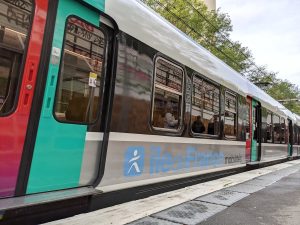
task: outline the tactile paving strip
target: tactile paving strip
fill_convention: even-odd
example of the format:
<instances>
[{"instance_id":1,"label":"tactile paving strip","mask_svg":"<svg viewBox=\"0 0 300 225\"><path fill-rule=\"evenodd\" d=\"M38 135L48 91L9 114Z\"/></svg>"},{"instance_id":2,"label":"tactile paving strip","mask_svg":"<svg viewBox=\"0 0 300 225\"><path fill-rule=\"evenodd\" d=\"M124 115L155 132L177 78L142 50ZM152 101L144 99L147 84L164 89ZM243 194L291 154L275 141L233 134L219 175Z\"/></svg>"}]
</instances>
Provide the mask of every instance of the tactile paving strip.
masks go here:
<instances>
[{"instance_id":1,"label":"tactile paving strip","mask_svg":"<svg viewBox=\"0 0 300 225\"><path fill-rule=\"evenodd\" d=\"M194 200L201 201L217 204L222 205L229 206L238 201L248 196L250 194L246 193L236 192L235 191L227 190L221 190L210 194L196 199Z\"/></svg>"},{"instance_id":2,"label":"tactile paving strip","mask_svg":"<svg viewBox=\"0 0 300 225\"><path fill-rule=\"evenodd\" d=\"M145 217L145 218L138 220L128 224L126 225L179 225L179 223L176 223L160 219L151 217Z\"/></svg>"},{"instance_id":3,"label":"tactile paving strip","mask_svg":"<svg viewBox=\"0 0 300 225\"><path fill-rule=\"evenodd\" d=\"M218 205L197 201L190 201L171 208L158 213L152 215L151 217L153 217L165 220L171 221L182 224L191 225L196 225L219 212L220 212L228 207L224 206Z\"/></svg>"},{"instance_id":4,"label":"tactile paving strip","mask_svg":"<svg viewBox=\"0 0 300 225\"><path fill-rule=\"evenodd\" d=\"M225 189L228 190L238 192L246 193L251 194L253 193L261 190L265 188L262 186L249 185L245 184L241 183L243 184L239 184Z\"/></svg>"}]
</instances>

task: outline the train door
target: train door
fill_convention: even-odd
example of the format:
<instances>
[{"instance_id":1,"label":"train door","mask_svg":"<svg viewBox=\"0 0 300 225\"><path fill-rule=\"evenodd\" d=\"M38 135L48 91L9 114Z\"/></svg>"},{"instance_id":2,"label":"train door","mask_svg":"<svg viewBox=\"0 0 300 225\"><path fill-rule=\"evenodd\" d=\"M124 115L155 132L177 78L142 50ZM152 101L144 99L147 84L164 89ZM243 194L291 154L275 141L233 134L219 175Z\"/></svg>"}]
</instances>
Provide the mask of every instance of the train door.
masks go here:
<instances>
[{"instance_id":1,"label":"train door","mask_svg":"<svg viewBox=\"0 0 300 225\"><path fill-rule=\"evenodd\" d=\"M254 99L250 98L248 98L248 103L249 101L251 105L250 114L250 118L251 118L250 122L250 126L251 146L251 152L250 161L252 162L256 162L260 160L261 156L261 110L260 103Z\"/></svg>"},{"instance_id":2,"label":"train door","mask_svg":"<svg viewBox=\"0 0 300 225\"><path fill-rule=\"evenodd\" d=\"M103 113L107 106L103 104L105 87L108 78L106 74L108 70L111 41L111 30L101 22L100 11L104 8L93 9L80 1L68 0L59 0L58 2L52 48L45 90L41 112L29 175L26 193L33 193L92 185L98 176L100 153L103 138L102 119ZM86 1L86 3L92 2L96 6L103 6L102 1Z\"/></svg>"},{"instance_id":3,"label":"train door","mask_svg":"<svg viewBox=\"0 0 300 225\"><path fill-rule=\"evenodd\" d=\"M37 70L39 63L47 13L48 0L30 0L14 1L0 0L0 198L13 196L15 192L25 138L32 101L33 93L35 89Z\"/></svg>"},{"instance_id":4,"label":"train door","mask_svg":"<svg viewBox=\"0 0 300 225\"><path fill-rule=\"evenodd\" d=\"M252 134L252 102L251 98L247 98L247 108L249 117L246 131L246 150L245 155L246 161L247 163L251 161L251 152Z\"/></svg>"}]
</instances>

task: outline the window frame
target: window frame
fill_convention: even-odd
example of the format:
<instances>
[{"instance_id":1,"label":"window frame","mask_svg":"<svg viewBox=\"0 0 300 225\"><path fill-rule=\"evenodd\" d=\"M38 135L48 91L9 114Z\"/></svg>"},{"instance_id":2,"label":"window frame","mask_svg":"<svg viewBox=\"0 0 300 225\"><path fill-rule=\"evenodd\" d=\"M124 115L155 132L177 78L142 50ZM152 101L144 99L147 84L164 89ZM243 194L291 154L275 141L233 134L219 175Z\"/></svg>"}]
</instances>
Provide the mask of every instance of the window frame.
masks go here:
<instances>
[{"instance_id":1,"label":"window frame","mask_svg":"<svg viewBox=\"0 0 300 225\"><path fill-rule=\"evenodd\" d=\"M85 125L89 126L93 125L97 123L102 114L103 100L104 98L103 93L104 87L104 83L106 76L107 55L109 43L108 45L108 37L109 37L108 33L104 27L102 27L99 20L98 26L95 25L76 15L72 14L66 18L65 23L64 31L63 42L60 58L59 67L56 85L55 92L54 101L53 103L52 114L55 120L60 123L70 124ZM103 60L101 72L101 77L99 89L99 94L101 94L100 98L99 99L99 109L95 118L94 121L90 122L85 122L71 121L65 120L63 121L58 118L57 117L55 113L56 104L58 100L58 94L60 79L62 75L61 71L63 66L62 67L64 49L65 49L66 38L67 32L66 33L69 18L75 18L91 26L100 30L104 34Z\"/></svg>"},{"instance_id":2,"label":"window frame","mask_svg":"<svg viewBox=\"0 0 300 225\"><path fill-rule=\"evenodd\" d=\"M207 78L203 75L197 72L193 72L191 82L192 87L191 88L191 105L190 122L190 133L192 137L199 138L215 139L219 139L219 138L221 134L221 125L220 127L221 119L221 91L222 93L221 85ZM193 103L194 93L193 95L194 87L194 78L197 77L203 81L215 87L219 90L219 97L218 95L219 103L218 105L219 109L219 117L218 115L219 123L219 133L215 135L208 134L198 133L193 132L192 127L192 117Z\"/></svg>"},{"instance_id":3,"label":"window frame","mask_svg":"<svg viewBox=\"0 0 300 225\"><path fill-rule=\"evenodd\" d=\"M238 120L238 99L237 101L238 94L230 90L225 88L224 97L224 124L223 129L224 139L226 140L230 140L234 141L237 140L238 123L237 118ZM233 96L235 96L236 104L235 103L236 108L235 115L235 124L234 128L236 132L236 135L234 136L229 136L225 134L225 127L226 111L231 112L229 113L234 113L234 112L226 110L226 95L227 93Z\"/></svg>"},{"instance_id":4,"label":"window frame","mask_svg":"<svg viewBox=\"0 0 300 225\"><path fill-rule=\"evenodd\" d=\"M154 67L153 74L152 85L151 106L151 110L150 121L149 125L152 131L161 132L163 133L176 135L181 133L183 129L184 115L183 115L185 111L185 100L186 92L185 88L186 78L186 71L184 66L180 64L168 57L159 53L154 57L154 61L153 66ZM181 96L180 113L178 128L176 129L172 129L161 127L159 127L153 126L154 112L155 104L156 84L157 70L157 66L156 68L157 63L160 59L176 67L182 71L182 88ZM174 94L178 95L176 92L176 90L172 91L173 90L162 89L165 91L169 91ZM161 89L163 88L158 87Z\"/></svg>"},{"instance_id":5,"label":"window frame","mask_svg":"<svg viewBox=\"0 0 300 225\"><path fill-rule=\"evenodd\" d=\"M35 17L36 4L35 0L32 0L32 9L30 21L28 29L28 31L25 43L23 44L25 45L23 55L22 55L18 74L17 74L19 78L18 79L16 87L17 86L15 93L16 94L14 98L12 107L11 108L8 112L4 113L0 113L0 118L7 117L15 113L18 107L19 103L21 90L24 77L25 70L25 66L27 62L28 52L29 44L31 39L33 24ZM8 50L10 49L6 48L4 49Z\"/></svg>"}]
</instances>

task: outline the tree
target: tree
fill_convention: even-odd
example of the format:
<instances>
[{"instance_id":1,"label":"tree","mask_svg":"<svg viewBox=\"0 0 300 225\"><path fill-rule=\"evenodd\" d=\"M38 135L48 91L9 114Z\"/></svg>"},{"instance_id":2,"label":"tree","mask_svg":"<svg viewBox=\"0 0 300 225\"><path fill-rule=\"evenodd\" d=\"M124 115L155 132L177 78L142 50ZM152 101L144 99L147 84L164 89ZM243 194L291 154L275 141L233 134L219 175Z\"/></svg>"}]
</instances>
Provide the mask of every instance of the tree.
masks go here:
<instances>
[{"instance_id":1,"label":"tree","mask_svg":"<svg viewBox=\"0 0 300 225\"><path fill-rule=\"evenodd\" d=\"M279 100L298 99L300 98L300 91L298 87L290 82L286 80L278 79L277 77L277 73L268 71L266 67L267 66L261 66L256 68L259 71L255 71L249 75L248 79L259 87L264 90L271 96L275 99ZM284 106L290 110L295 113L300 114L300 106L298 102L294 101L287 101L282 103Z\"/></svg>"},{"instance_id":2,"label":"tree","mask_svg":"<svg viewBox=\"0 0 300 225\"><path fill-rule=\"evenodd\" d=\"M267 70L266 66L257 66L253 67L253 66L249 68L249 73L247 73L247 77L252 83L256 84L260 87L265 90L268 90L269 86L276 82L277 80L276 75L277 77L277 72L272 72Z\"/></svg>"},{"instance_id":3,"label":"tree","mask_svg":"<svg viewBox=\"0 0 300 225\"><path fill-rule=\"evenodd\" d=\"M263 89L270 95L277 100L293 98L300 98L300 91L298 87L285 80L285 81L277 78L277 72L269 71L266 66L257 66L254 62L253 56L250 50L237 41L233 41L229 38L232 31L231 19L228 14L222 13L219 9L215 11L209 11L203 1L199 0L142 0L149 6L168 20L179 29L188 35L219 58L241 74L245 76L251 81ZM292 111L300 114L300 105L295 102L289 102L284 105Z\"/></svg>"},{"instance_id":4,"label":"tree","mask_svg":"<svg viewBox=\"0 0 300 225\"><path fill-rule=\"evenodd\" d=\"M269 94L274 98L278 100L298 99L300 99L300 93L299 88L295 85L286 80L284 80L276 79L272 86L267 90L268 94ZM283 103L284 106L289 109L295 113L300 115L300 106L298 102L294 101L288 101Z\"/></svg>"},{"instance_id":5,"label":"tree","mask_svg":"<svg viewBox=\"0 0 300 225\"><path fill-rule=\"evenodd\" d=\"M246 47L242 47L241 43L231 41L229 36L232 31L232 27L230 17L226 13L221 13L219 9L216 11L209 11L204 3L198 0L144 0L144 2L157 12L160 14L182 31L199 43L233 68L239 72L246 71L250 64L251 64L249 60L253 58L250 50Z\"/></svg>"}]
</instances>

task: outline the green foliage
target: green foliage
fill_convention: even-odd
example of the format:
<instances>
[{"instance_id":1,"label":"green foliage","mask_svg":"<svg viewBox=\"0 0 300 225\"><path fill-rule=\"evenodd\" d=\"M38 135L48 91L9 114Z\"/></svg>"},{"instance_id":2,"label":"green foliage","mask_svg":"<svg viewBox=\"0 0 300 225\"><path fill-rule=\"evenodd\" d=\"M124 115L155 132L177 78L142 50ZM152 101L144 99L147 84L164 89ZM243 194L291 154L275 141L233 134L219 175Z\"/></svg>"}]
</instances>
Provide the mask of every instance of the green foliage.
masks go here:
<instances>
[{"instance_id":1,"label":"green foliage","mask_svg":"<svg viewBox=\"0 0 300 225\"><path fill-rule=\"evenodd\" d=\"M277 73L270 71L264 66L257 66L253 63L254 59L251 52L248 48L243 46L240 42L231 40L230 35L232 31L232 27L231 20L228 14L222 13L219 9L215 11L209 11L203 1L199 0L143 0L147 5L160 14L182 31L188 35L230 66L263 89L274 98L278 100L294 98L300 98L300 92L298 87L287 81L284 81L276 78ZM300 105L295 102L289 102L284 105L293 112L300 114Z\"/></svg>"},{"instance_id":2,"label":"green foliage","mask_svg":"<svg viewBox=\"0 0 300 225\"><path fill-rule=\"evenodd\" d=\"M251 71L247 77L252 83L258 84L262 84L261 87L266 86L266 90L268 87L268 86L275 82L277 80L276 75L277 77L277 73L268 71L265 66L260 66L250 69L250 71Z\"/></svg>"},{"instance_id":3,"label":"green foliage","mask_svg":"<svg viewBox=\"0 0 300 225\"><path fill-rule=\"evenodd\" d=\"M239 72L245 71L249 66L249 59L253 59L249 49L241 46L241 43L231 41L229 36L232 31L232 27L230 17L226 13L221 13L219 9L216 11L209 11L204 3L198 0L143 0L149 6L164 17L178 28L228 64L230 66Z\"/></svg>"},{"instance_id":4,"label":"green foliage","mask_svg":"<svg viewBox=\"0 0 300 225\"><path fill-rule=\"evenodd\" d=\"M272 86L267 90L268 94L269 94L274 98L279 100L294 99L299 99L300 97L300 93L299 88L295 85L286 80L285 81L278 79L276 79ZM293 101L289 101L284 103L283 103L285 107L298 114L299 116L300 114L300 106L298 102Z\"/></svg>"},{"instance_id":5,"label":"green foliage","mask_svg":"<svg viewBox=\"0 0 300 225\"><path fill-rule=\"evenodd\" d=\"M290 82L286 80L282 80L277 78L277 73L268 71L265 66L262 66L257 68L258 71L255 71L247 78L251 81L264 90L271 96L275 99L279 100L300 99L300 91L298 87ZM289 101L281 103L284 105L284 106L293 112L299 114L300 116L300 106L298 102L294 101Z\"/></svg>"}]
</instances>

